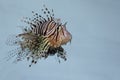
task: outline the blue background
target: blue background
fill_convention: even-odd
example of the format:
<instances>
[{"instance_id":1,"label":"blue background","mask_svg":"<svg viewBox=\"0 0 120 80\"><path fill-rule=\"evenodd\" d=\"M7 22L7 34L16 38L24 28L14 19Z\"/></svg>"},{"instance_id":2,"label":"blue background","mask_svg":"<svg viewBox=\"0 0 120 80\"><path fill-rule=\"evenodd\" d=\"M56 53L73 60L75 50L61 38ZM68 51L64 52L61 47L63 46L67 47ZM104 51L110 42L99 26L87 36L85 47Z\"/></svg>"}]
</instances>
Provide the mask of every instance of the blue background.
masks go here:
<instances>
[{"instance_id":1,"label":"blue background","mask_svg":"<svg viewBox=\"0 0 120 80\"><path fill-rule=\"evenodd\" d=\"M1 58L0 67L0 80L120 80L120 0L0 0L0 60ZM15 49L17 47L8 46L4 43L9 35L13 34L17 34L21 32L21 30L18 26L25 26L23 25L25 24L20 21L24 15L25 16L31 17L32 15L31 11L33 11L37 12L41 14L41 8L42 10L44 3L49 9L54 9L55 17L57 18L61 18L61 19L63 23L67 21L68 22L67 27L67 28L71 33L73 38L71 44L69 42L65 47L65 48L67 52L67 56L68 60L66 62L62 61L59 65L57 58L53 56L45 60L39 60L38 64L34 65L30 68L27 66L31 63L25 60L17 63L18 64L14 64L11 62L15 59L14 58L7 62L2 58L8 55L8 51Z\"/></svg>"}]
</instances>

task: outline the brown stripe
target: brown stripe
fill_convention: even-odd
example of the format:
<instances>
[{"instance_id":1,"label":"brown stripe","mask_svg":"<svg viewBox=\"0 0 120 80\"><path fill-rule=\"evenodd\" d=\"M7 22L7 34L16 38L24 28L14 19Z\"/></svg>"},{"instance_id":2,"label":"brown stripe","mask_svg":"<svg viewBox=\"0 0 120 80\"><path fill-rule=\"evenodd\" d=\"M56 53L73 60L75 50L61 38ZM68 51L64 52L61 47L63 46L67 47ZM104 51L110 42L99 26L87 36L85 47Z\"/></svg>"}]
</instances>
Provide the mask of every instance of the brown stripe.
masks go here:
<instances>
[{"instance_id":1,"label":"brown stripe","mask_svg":"<svg viewBox=\"0 0 120 80\"><path fill-rule=\"evenodd\" d=\"M52 24L52 21L51 21L47 22L47 24L45 26L44 35L45 35L47 31L50 24Z\"/></svg>"}]
</instances>

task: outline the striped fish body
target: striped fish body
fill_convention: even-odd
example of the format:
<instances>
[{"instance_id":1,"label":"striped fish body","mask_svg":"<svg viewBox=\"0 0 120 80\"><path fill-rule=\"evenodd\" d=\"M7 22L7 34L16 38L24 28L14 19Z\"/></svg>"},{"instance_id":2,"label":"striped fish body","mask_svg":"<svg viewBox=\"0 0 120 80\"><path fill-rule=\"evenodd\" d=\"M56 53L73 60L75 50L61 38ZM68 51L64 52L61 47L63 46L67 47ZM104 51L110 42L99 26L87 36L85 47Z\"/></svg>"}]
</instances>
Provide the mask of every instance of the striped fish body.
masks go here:
<instances>
[{"instance_id":1,"label":"striped fish body","mask_svg":"<svg viewBox=\"0 0 120 80\"><path fill-rule=\"evenodd\" d=\"M26 50L28 52L26 56L27 56L27 59L32 58L31 64L32 63L36 63L38 59L43 58L41 57L46 58L50 55L58 54L57 55L57 57L60 57L64 59L65 60L66 60L66 56L65 58L66 53L62 47L62 45L66 44L67 43L72 40L72 35L70 34L66 28L66 24L62 24L58 18L54 18L54 14L50 14L52 13L45 7L45 9L44 11L43 9L44 15L45 13L47 18L45 18L40 15L37 15L39 14L32 12L34 13L34 17L33 19L29 18L25 18L29 20L28 21L26 20L22 20L25 22L31 27L27 28L22 29L24 30L23 33L17 35L17 37L19 37L21 41L19 41L19 44L22 51L21 50L21 54L24 54ZM18 58L20 57L22 56L18 56Z\"/></svg>"}]
</instances>

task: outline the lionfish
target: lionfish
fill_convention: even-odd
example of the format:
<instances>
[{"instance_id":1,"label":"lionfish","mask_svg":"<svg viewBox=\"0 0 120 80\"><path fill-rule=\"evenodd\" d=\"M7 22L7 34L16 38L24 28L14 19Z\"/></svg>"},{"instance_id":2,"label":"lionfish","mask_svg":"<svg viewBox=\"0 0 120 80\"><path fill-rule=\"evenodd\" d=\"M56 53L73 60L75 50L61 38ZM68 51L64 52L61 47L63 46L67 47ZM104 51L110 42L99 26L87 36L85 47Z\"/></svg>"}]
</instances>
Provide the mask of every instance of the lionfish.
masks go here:
<instances>
[{"instance_id":1,"label":"lionfish","mask_svg":"<svg viewBox=\"0 0 120 80\"><path fill-rule=\"evenodd\" d=\"M33 11L32 10L33 16L33 18L31 18L25 17L23 21L29 25L29 27L25 27L23 28L23 32L14 37L17 39L15 40L11 43L19 45L20 48L17 54L14 54L14 56L18 55L17 56L15 61L20 61L25 58L27 58L27 60L31 59L31 63L29 66L33 65L32 64L36 64L38 60L39 59L43 58L47 58L47 57L52 55L52 56L56 54L58 58L59 57L65 60L67 60L66 56L66 52L62 46L63 45L71 41L72 37L72 36L68 30L66 28L66 23L64 24L62 24L59 18L54 18L54 14L53 10L54 9L50 10L44 5L44 9L43 7L42 11L45 15L45 17L44 17Z\"/></svg>"}]
</instances>

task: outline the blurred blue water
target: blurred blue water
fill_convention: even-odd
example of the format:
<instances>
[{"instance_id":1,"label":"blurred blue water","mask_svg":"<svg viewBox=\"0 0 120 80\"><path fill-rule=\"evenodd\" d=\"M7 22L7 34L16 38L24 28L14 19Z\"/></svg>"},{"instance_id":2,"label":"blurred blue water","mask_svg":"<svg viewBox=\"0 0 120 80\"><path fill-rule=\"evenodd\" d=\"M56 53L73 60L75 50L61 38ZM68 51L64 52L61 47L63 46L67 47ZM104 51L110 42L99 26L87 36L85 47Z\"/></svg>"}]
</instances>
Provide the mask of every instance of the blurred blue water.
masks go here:
<instances>
[{"instance_id":1,"label":"blurred blue water","mask_svg":"<svg viewBox=\"0 0 120 80\"><path fill-rule=\"evenodd\" d=\"M51 9L52 8L54 9L55 17L60 18L61 18L63 22L68 22L67 27L67 29L71 32L73 37L72 42L72 43L65 46L68 56L68 60L59 64L56 59L55 57L51 57L45 60L42 60L37 63L39 64L34 65L30 68L28 67L29 63L30 62L24 61L20 62L17 64L12 64L12 60L3 64L0 64L0 80L120 80L120 35L120 1L118 0L64 0L9 0L11 1L5 0L0 0L0 43L1 41L0 48L1 52L0 53L0 59L1 59L6 56L8 51L16 48L5 45L5 41L10 34L18 34L21 30L17 26L25 25L19 21L24 16L32 16L31 11L41 12L42 7L44 4Z\"/></svg>"}]
</instances>

